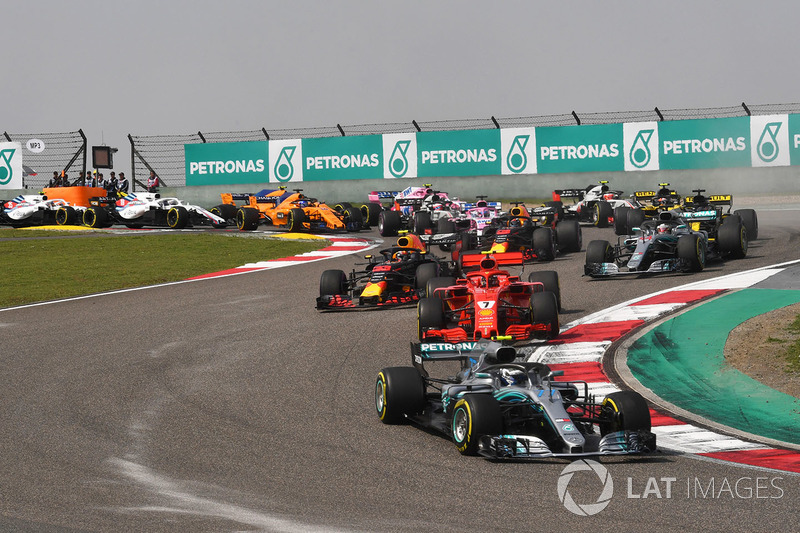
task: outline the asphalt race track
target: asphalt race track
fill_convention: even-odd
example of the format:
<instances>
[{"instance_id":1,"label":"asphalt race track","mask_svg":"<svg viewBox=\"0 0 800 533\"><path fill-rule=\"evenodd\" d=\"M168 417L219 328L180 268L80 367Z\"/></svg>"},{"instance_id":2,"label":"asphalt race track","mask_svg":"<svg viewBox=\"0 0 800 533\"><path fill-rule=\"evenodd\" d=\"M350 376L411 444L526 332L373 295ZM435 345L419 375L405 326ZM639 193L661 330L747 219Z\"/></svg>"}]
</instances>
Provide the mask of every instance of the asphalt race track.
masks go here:
<instances>
[{"instance_id":1,"label":"asphalt race track","mask_svg":"<svg viewBox=\"0 0 800 533\"><path fill-rule=\"evenodd\" d=\"M614 482L614 493L606 508L593 516L573 515L560 501L557 487L566 459L504 464L460 456L451 441L411 426L384 426L374 410L374 381L381 367L410 364L408 343L416 338L416 309L322 314L313 309L321 271L330 268L352 269L354 255L292 267L1 311L0 391L0 530L7 531L623 531L797 531L797 509L800 504L800 476L666 453L645 457L599 459ZM562 324L631 298L688 282L800 258L800 213L796 210L759 210L760 236L744 260L712 264L701 274L632 279L592 280L582 277L583 253L560 257L552 265L560 274L563 298ZM568 486L575 502L596 503L603 487L594 472L577 472ZM594 238L615 239L612 230L584 228L584 246Z\"/></svg>"}]
</instances>

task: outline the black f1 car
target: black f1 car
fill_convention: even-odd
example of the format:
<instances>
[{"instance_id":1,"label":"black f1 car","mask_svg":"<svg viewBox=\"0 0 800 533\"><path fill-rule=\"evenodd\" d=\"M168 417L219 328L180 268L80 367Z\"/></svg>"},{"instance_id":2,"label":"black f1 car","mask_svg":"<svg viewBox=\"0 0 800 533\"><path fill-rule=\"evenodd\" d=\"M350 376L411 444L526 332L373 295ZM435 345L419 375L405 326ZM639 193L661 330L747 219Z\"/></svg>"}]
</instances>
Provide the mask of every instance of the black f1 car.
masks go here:
<instances>
[{"instance_id":1,"label":"black f1 car","mask_svg":"<svg viewBox=\"0 0 800 533\"><path fill-rule=\"evenodd\" d=\"M375 389L375 405L379 419L388 425L408 420L451 437L460 453L467 455L479 454L492 459L532 459L546 457L570 457L596 455L619 455L652 452L656 447L656 437L651 431L651 417L646 401L635 391L621 391L610 394L600 403L591 395L585 382L558 382L553 379L562 374L541 363L516 362L517 353L514 347L484 340L479 342L449 343L412 343L413 367L386 367L378 373ZM425 361L460 361L461 369L456 376L442 379L431 377L424 367Z\"/></svg>"}]
</instances>

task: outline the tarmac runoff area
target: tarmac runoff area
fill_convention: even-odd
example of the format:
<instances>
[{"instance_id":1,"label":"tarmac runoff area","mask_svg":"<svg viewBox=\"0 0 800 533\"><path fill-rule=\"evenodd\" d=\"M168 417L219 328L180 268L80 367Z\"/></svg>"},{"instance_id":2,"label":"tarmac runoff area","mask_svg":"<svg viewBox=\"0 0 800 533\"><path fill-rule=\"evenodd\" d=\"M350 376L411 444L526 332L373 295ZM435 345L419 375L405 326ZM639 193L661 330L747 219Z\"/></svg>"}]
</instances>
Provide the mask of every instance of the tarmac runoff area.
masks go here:
<instances>
[{"instance_id":1,"label":"tarmac runoff area","mask_svg":"<svg viewBox=\"0 0 800 533\"><path fill-rule=\"evenodd\" d=\"M608 372L619 382L642 393L655 408L651 410L652 426L661 450L800 474L800 400L770 388L729 367L724 366L723 349L730 330L751 317L800 301L800 260L783 264L694 283L639 298L590 315L565 326L558 338L544 345L532 345L522 350L527 360L545 363L555 370L564 370L563 381L586 381L590 392L599 400L620 388L612 382Z\"/></svg>"}]
</instances>

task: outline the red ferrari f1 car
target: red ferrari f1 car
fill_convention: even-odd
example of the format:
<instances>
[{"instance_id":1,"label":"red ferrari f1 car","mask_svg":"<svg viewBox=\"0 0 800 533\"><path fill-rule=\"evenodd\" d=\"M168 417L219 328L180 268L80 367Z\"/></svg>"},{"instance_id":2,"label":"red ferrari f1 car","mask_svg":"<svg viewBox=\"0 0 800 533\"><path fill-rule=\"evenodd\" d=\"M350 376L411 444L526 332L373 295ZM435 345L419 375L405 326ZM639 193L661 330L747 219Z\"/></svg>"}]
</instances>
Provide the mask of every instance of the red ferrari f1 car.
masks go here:
<instances>
[{"instance_id":1,"label":"red ferrari f1 car","mask_svg":"<svg viewBox=\"0 0 800 533\"><path fill-rule=\"evenodd\" d=\"M557 273L553 271L532 272L525 283L519 277L499 268L499 260L506 264L523 264L522 252L507 252L498 256L487 254L463 254L461 258L462 269L465 273L461 279L443 277L431 279L426 286L427 296L418 302L418 330L420 340L436 339L451 343L479 339L523 340L535 337L551 339L559 335L559 299L560 293Z\"/></svg>"}]
</instances>

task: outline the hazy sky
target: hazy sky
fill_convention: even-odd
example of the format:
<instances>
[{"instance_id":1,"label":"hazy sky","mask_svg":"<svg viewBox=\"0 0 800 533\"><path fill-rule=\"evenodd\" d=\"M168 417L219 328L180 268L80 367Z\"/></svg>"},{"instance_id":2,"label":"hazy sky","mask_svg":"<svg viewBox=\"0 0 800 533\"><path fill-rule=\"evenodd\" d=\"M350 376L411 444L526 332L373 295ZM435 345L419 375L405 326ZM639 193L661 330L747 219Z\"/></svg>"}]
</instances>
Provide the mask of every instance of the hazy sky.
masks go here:
<instances>
[{"instance_id":1,"label":"hazy sky","mask_svg":"<svg viewBox=\"0 0 800 533\"><path fill-rule=\"evenodd\" d=\"M30 0L3 4L0 36L4 106L0 118L0 130L19 133L74 131L82 127L90 143L120 147L120 161L129 161L127 134L142 135L304 127L496 117L512 117L569 113L663 109L799 102L800 3L793 1L533 1L229 0L222 2L176 0L96 1Z\"/></svg>"}]
</instances>

